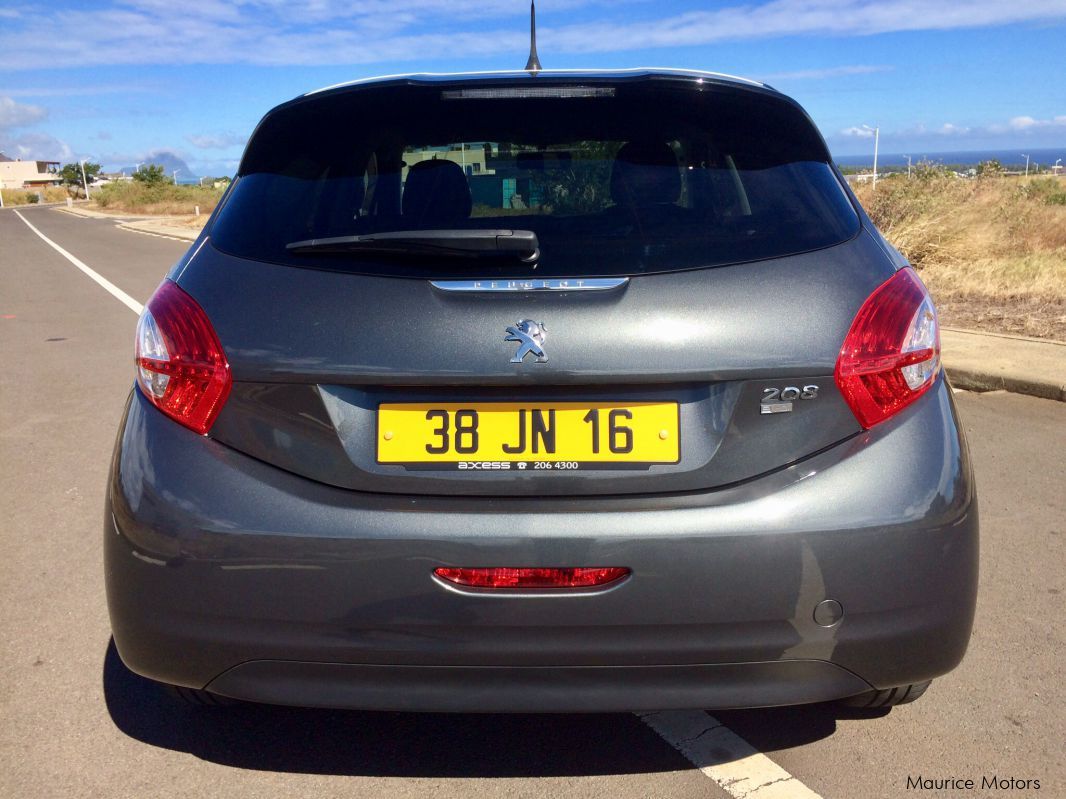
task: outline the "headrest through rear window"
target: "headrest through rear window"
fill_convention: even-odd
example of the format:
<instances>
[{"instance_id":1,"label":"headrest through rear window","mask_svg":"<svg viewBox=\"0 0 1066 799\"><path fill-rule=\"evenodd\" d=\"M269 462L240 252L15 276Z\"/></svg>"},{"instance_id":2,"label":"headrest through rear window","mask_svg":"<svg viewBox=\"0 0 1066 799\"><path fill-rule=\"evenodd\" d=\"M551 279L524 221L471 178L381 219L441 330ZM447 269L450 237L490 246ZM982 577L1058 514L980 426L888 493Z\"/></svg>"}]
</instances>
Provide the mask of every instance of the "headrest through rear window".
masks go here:
<instances>
[{"instance_id":1,"label":"headrest through rear window","mask_svg":"<svg viewBox=\"0 0 1066 799\"><path fill-rule=\"evenodd\" d=\"M472 208L472 199L466 177L460 165L444 159L420 161L409 169L402 198L402 214L412 222L424 228L449 227L469 218Z\"/></svg>"}]
</instances>

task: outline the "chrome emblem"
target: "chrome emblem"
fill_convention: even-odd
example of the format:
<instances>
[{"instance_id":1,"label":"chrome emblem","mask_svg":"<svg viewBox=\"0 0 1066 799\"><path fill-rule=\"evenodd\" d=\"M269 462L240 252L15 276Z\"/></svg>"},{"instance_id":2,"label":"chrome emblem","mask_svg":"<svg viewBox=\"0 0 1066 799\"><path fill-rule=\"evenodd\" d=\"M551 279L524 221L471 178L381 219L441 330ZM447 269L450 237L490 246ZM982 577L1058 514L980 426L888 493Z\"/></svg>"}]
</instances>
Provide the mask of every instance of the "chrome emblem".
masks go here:
<instances>
[{"instance_id":1,"label":"chrome emblem","mask_svg":"<svg viewBox=\"0 0 1066 799\"><path fill-rule=\"evenodd\" d=\"M534 354L537 363L543 363L547 361L547 356L543 348L543 344L546 337L546 331L544 323L526 319L518 321L515 325L506 327L507 335L504 340L518 343L519 347L514 357L509 360L511 364L522 364L527 354Z\"/></svg>"}]
</instances>

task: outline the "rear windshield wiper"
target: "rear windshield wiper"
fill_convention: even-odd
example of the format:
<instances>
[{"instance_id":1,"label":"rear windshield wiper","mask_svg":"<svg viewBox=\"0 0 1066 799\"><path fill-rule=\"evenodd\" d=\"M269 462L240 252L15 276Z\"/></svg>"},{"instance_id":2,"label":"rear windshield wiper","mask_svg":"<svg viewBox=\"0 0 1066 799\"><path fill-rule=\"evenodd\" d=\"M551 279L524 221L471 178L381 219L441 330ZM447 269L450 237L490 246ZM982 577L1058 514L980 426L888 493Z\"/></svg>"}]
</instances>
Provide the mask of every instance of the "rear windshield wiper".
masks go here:
<instances>
[{"instance_id":1,"label":"rear windshield wiper","mask_svg":"<svg viewBox=\"0 0 1066 799\"><path fill-rule=\"evenodd\" d=\"M538 240L535 231L490 229L445 229L437 230L397 231L306 240L289 243L286 247L288 251L296 253L360 253L411 255L431 255L451 257L516 257L527 263L536 263L540 254Z\"/></svg>"}]
</instances>

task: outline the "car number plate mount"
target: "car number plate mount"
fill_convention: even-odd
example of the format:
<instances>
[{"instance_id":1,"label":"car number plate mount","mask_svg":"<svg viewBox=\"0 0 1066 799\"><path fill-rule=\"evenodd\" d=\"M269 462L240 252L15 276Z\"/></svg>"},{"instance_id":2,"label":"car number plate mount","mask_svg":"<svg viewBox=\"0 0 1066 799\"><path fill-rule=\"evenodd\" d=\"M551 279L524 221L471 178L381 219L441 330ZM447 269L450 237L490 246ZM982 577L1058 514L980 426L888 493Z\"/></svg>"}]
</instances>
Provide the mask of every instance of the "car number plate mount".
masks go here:
<instances>
[{"instance_id":1,"label":"car number plate mount","mask_svg":"<svg viewBox=\"0 0 1066 799\"><path fill-rule=\"evenodd\" d=\"M594 402L543 402L381 403L377 412L376 453L378 463L401 465L413 470L520 471L567 471L589 469L646 469L655 464L677 464L680 458L679 403L651 401L625 402L598 401Z\"/></svg>"}]
</instances>

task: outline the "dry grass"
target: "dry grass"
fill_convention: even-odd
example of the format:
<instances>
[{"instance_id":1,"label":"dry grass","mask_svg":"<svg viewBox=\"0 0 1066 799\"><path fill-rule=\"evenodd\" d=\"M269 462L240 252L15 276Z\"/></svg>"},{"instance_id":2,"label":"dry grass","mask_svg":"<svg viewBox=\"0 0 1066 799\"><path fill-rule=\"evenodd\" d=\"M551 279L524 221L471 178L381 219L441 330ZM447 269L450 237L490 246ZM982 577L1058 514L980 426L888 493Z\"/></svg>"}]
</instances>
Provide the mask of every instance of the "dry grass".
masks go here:
<instances>
[{"instance_id":1,"label":"dry grass","mask_svg":"<svg viewBox=\"0 0 1066 799\"><path fill-rule=\"evenodd\" d=\"M198 205L202 215L210 214L222 195L222 190L209 187L189 186L178 186L169 183L150 186L134 181L110 183L94 193L92 200L99 209L147 215L192 215Z\"/></svg>"},{"instance_id":2,"label":"dry grass","mask_svg":"<svg viewBox=\"0 0 1066 799\"><path fill-rule=\"evenodd\" d=\"M1006 177L966 180L935 174L913 179L897 176L880 181L875 192L869 185L858 187L858 197L882 232L915 265L937 300L944 324L1066 340L1066 178L1027 179Z\"/></svg>"},{"instance_id":3,"label":"dry grass","mask_svg":"<svg viewBox=\"0 0 1066 799\"><path fill-rule=\"evenodd\" d=\"M64 202L68 196L67 189L62 186L31 190L23 189L0 189L5 207L35 204L39 201L38 192L41 196L40 202L47 203Z\"/></svg>"}]
</instances>

